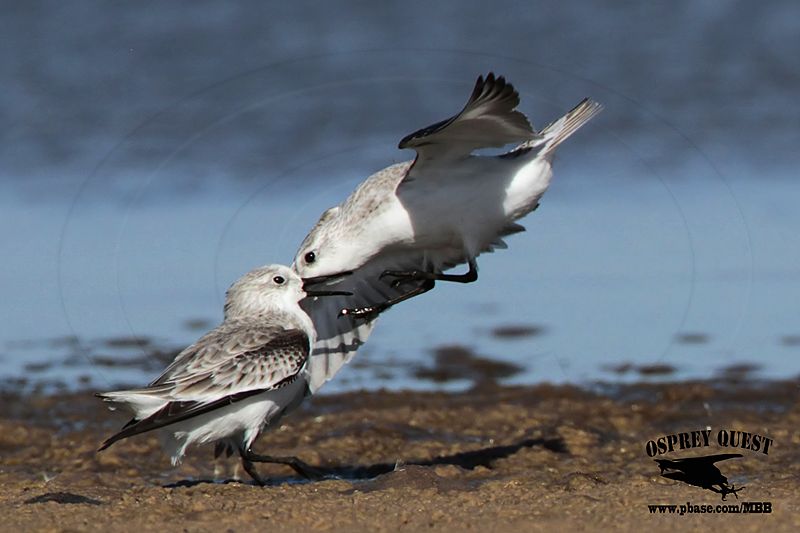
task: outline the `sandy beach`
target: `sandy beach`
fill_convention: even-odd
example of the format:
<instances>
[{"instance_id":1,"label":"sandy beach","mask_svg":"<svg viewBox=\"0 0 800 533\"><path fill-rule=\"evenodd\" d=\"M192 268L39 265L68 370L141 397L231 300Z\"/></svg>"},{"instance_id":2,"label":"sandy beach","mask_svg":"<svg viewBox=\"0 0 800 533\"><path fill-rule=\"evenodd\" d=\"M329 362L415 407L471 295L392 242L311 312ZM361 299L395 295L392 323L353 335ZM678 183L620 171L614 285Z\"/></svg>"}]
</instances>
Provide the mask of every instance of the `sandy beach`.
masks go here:
<instances>
[{"instance_id":1,"label":"sandy beach","mask_svg":"<svg viewBox=\"0 0 800 533\"><path fill-rule=\"evenodd\" d=\"M260 472L271 479L269 487L254 486L240 471L235 459L214 462L211 447L193 449L182 466L172 468L153 435L136 437L97 455L96 446L125 421L122 414L110 412L88 392L37 396L5 391L0 429L0 513L3 517L2 531L86 531L104 529L126 531L291 531L548 530L669 529L690 527L734 528L738 531L795 530L800 526L800 504L798 500L800 421L797 381L754 383L733 377L717 381L594 387L590 390L566 386L503 387L487 383L462 393L379 392L317 397L259 440L255 448L263 453L292 454L324 469L331 479L308 483L283 466L259 465ZM716 464L739 493L722 497L711 490L659 475L659 468L647 452L647 443L663 436L710 429L711 441L707 448L669 451L664 459L738 452L742 457ZM769 513L715 513L650 511L649 505L736 505L745 502L770 502ZM768 452L720 446L715 437L720 430L749 432L772 439Z\"/></svg>"}]
</instances>

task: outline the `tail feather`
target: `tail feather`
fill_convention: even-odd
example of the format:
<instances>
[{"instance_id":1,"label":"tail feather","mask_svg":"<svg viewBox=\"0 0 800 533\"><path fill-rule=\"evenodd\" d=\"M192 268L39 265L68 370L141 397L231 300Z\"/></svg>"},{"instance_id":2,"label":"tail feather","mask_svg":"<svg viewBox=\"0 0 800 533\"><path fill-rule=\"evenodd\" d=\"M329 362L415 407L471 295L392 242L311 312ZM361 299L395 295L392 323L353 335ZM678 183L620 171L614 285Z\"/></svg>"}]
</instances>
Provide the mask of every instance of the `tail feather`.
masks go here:
<instances>
[{"instance_id":1,"label":"tail feather","mask_svg":"<svg viewBox=\"0 0 800 533\"><path fill-rule=\"evenodd\" d=\"M169 400L169 398L165 398L162 390L155 388L148 388L146 389L140 389L108 392L95 394L97 397L107 402L119 405L130 412L135 418L140 419L147 418L162 408Z\"/></svg>"},{"instance_id":2,"label":"tail feather","mask_svg":"<svg viewBox=\"0 0 800 533\"><path fill-rule=\"evenodd\" d=\"M603 106L597 102L589 98L585 98L575 107L559 119L547 126L542 130L541 134L544 139L544 145L539 154L546 157L551 156L560 143L565 140L602 110Z\"/></svg>"},{"instance_id":3,"label":"tail feather","mask_svg":"<svg viewBox=\"0 0 800 533\"><path fill-rule=\"evenodd\" d=\"M135 433L139 422L151 416L163 408L167 401L158 395L159 390L151 388L143 389L96 393L95 396L107 402L120 406L132 414L133 418L123 427L121 431L104 441L98 451L102 451L114 443Z\"/></svg>"}]
</instances>

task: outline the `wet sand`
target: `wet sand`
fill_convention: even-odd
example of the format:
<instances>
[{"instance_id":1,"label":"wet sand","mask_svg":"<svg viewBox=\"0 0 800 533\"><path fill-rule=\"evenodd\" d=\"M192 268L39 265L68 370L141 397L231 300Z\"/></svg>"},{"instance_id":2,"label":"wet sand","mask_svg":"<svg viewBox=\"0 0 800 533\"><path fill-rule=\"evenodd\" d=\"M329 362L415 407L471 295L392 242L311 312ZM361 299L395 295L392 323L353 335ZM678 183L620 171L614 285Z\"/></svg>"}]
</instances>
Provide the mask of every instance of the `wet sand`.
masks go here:
<instances>
[{"instance_id":1,"label":"wet sand","mask_svg":"<svg viewBox=\"0 0 800 533\"><path fill-rule=\"evenodd\" d=\"M733 528L737 531L800 530L800 419L798 381L753 383L741 375L733 374L713 383L697 382L595 387L592 391L566 386L502 387L486 382L465 393L355 393L316 398L256 442L257 452L293 455L327 470L332 479L306 483L283 466L259 465L260 472L271 479L269 487L254 486L246 477L236 482L237 460L213 462L211 447L193 449L182 466L172 469L153 436L135 437L97 455L96 446L125 422L123 415L110 412L87 392L44 396L3 392L0 419L0 530L83 531L103 529L149 531L443 530L508 531L642 529ZM658 467L644 449L649 439L710 426L712 436L722 429L748 431L774 439L768 453L717 446L667 454L668 458L739 452L743 458L716 463L732 485L746 488L722 501L718 493L659 475ZM772 514L650 514L648 504L732 504L771 501Z\"/></svg>"}]
</instances>

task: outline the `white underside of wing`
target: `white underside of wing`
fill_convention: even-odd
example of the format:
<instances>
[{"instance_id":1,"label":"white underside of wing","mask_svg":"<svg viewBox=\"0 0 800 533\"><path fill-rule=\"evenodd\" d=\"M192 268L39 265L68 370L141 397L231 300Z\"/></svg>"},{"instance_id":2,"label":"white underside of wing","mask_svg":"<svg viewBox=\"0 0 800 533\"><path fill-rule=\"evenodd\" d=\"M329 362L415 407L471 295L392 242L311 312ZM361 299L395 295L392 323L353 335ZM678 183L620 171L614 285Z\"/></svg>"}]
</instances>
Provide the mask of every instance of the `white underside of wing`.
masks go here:
<instances>
[{"instance_id":1,"label":"white underside of wing","mask_svg":"<svg viewBox=\"0 0 800 533\"><path fill-rule=\"evenodd\" d=\"M519 167L513 174L505 189L505 197L503 203L503 211L508 221L514 221L529 213L537 204L549 187L552 176L552 167L549 161L539 158L534 158L526 164Z\"/></svg>"},{"instance_id":2,"label":"white underside of wing","mask_svg":"<svg viewBox=\"0 0 800 533\"><path fill-rule=\"evenodd\" d=\"M307 368L307 377L310 393L314 394L326 382L333 378L340 369L354 357L358 349L366 342L376 323L376 319L367 320L338 315L343 308L360 308L380 303L403 294L409 287L393 288L385 281L380 279L380 274L387 269L406 269L423 268L423 263L419 257L410 255L397 261L390 256L384 256L369 262L360 268L352 275L335 284L335 289L352 292L353 296L311 298L301 301L301 305L312 319L315 327L317 336Z\"/></svg>"},{"instance_id":3,"label":"white underside of wing","mask_svg":"<svg viewBox=\"0 0 800 533\"><path fill-rule=\"evenodd\" d=\"M401 184L396 193L410 215L412 225L415 229L415 246L427 252L429 260L438 266L462 263L483 253L504 245L502 237L521 230L514 222L534 209L549 186L552 174L550 162L533 155L529 157L505 158L474 156L445 164L439 164L425 161L415 164L409 175L409 180Z\"/></svg>"}]
</instances>

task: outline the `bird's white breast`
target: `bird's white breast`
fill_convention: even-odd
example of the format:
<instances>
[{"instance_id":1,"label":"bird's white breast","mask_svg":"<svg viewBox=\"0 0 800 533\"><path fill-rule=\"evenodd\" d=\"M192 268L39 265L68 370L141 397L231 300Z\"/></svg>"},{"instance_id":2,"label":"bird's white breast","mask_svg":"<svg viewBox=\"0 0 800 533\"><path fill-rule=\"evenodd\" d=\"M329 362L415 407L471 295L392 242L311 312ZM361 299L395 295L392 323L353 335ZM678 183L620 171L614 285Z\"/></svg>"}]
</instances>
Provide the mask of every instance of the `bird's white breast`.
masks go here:
<instances>
[{"instance_id":1,"label":"bird's white breast","mask_svg":"<svg viewBox=\"0 0 800 533\"><path fill-rule=\"evenodd\" d=\"M185 452L187 446L194 444L202 444L237 436L243 439L248 447L265 425L276 423L284 413L293 409L303 400L306 386L305 380L301 378L278 389L265 392L201 415L165 427L163 431L167 440L165 444L172 456L173 463L178 462Z\"/></svg>"}]
</instances>

